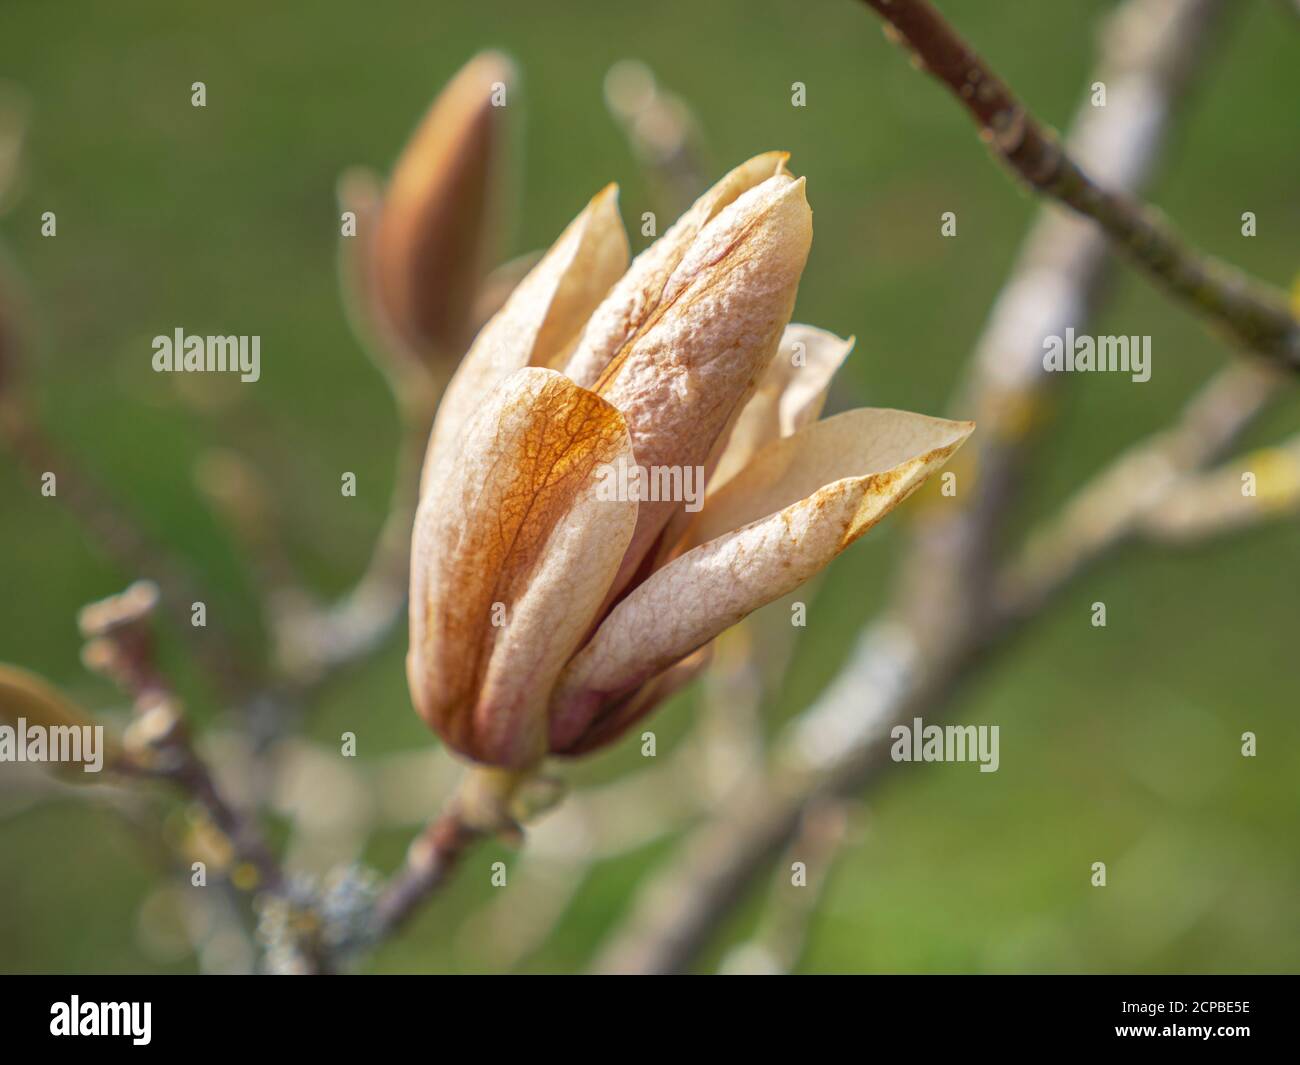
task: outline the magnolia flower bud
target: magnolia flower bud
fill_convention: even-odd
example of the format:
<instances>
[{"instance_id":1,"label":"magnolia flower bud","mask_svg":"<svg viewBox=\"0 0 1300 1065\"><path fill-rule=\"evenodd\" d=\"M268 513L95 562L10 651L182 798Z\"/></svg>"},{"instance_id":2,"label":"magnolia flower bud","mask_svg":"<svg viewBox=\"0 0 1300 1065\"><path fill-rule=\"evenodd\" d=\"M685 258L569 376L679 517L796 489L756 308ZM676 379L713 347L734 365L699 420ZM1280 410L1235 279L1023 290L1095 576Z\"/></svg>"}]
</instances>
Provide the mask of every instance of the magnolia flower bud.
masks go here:
<instances>
[{"instance_id":1,"label":"magnolia flower bud","mask_svg":"<svg viewBox=\"0 0 1300 1065\"><path fill-rule=\"evenodd\" d=\"M356 214L356 236L343 239L343 275L354 313L381 351L396 351L409 364L420 365L438 374L449 372L464 351L476 325L474 312L496 223L505 137L506 94L515 77L511 62L499 53L485 52L468 62L439 94L397 160L386 189L364 171L349 171L338 187L342 207Z\"/></svg>"},{"instance_id":2,"label":"magnolia flower bud","mask_svg":"<svg viewBox=\"0 0 1300 1065\"><path fill-rule=\"evenodd\" d=\"M715 635L808 579L924 482L963 442L974 426L893 411L857 410L818 423L829 379L852 345L820 330L787 325L813 233L804 180L786 173L784 153L767 153L727 174L624 272L626 244L610 188L593 199L479 334L449 388L430 440L413 540L408 677L416 709L452 748L475 761L512 769L531 768L548 753L579 754L609 742L695 673ZM697 507L673 496L607 492L609 470L722 470Z\"/></svg>"}]
</instances>

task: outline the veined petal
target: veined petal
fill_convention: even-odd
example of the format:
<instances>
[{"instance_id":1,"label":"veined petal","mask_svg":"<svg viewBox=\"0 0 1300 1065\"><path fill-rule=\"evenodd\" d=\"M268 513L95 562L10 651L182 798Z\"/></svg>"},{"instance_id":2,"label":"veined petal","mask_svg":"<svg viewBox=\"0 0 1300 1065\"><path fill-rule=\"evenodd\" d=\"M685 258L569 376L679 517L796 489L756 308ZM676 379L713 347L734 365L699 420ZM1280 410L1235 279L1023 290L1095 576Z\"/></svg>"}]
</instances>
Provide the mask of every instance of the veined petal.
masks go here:
<instances>
[{"instance_id":1,"label":"veined petal","mask_svg":"<svg viewBox=\"0 0 1300 1065\"><path fill-rule=\"evenodd\" d=\"M492 230L504 141L504 108L492 105L494 85L509 86L516 76L512 63L500 53L484 52L467 63L439 94L395 163L372 244L376 296L381 312L409 349L428 359L450 360L459 357L468 341L469 311L486 265L484 261Z\"/></svg>"},{"instance_id":2,"label":"veined petal","mask_svg":"<svg viewBox=\"0 0 1300 1065\"><path fill-rule=\"evenodd\" d=\"M596 489L604 465L631 461L631 447L623 417L611 405L552 370L524 367L480 401L480 411L465 425L461 448L420 503L413 540L408 679L417 711L453 748L478 761L515 768L529 765L546 752L546 700L557 675L589 630L634 528L637 503L601 499Z\"/></svg>"},{"instance_id":3,"label":"veined petal","mask_svg":"<svg viewBox=\"0 0 1300 1065\"><path fill-rule=\"evenodd\" d=\"M743 193L782 171L789 153L773 151L756 156L732 170L700 197L667 232L639 255L594 313L564 371L572 379L585 387L591 387L614 355L642 326L658 306L668 280L704 226Z\"/></svg>"},{"instance_id":4,"label":"veined petal","mask_svg":"<svg viewBox=\"0 0 1300 1065\"><path fill-rule=\"evenodd\" d=\"M531 365L549 367L565 355L595 307L627 265L628 244L617 209L617 186L611 184L597 194L512 292L501 309L486 324L467 353L440 404L424 466L421 492L426 491L439 457L458 452L460 430L493 388L512 372Z\"/></svg>"},{"instance_id":5,"label":"veined petal","mask_svg":"<svg viewBox=\"0 0 1300 1065\"><path fill-rule=\"evenodd\" d=\"M621 348L602 373L593 389L616 406L627 420L638 465L646 469L705 467L716 443L751 394L774 355L791 312L812 238L811 211L804 196L804 181L780 173L741 195L705 226L668 281L660 305L636 335ZM680 500L642 501L636 533L614 586L624 585L674 512L684 508Z\"/></svg>"},{"instance_id":6,"label":"veined petal","mask_svg":"<svg viewBox=\"0 0 1300 1065\"><path fill-rule=\"evenodd\" d=\"M611 611L591 639L562 672L551 705L551 745L557 752L577 748L611 705L754 610L800 586L914 491L957 450L974 428L971 422L953 422L890 410L855 410L815 424L768 446L706 506L689 535L692 548L651 575Z\"/></svg>"}]
</instances>

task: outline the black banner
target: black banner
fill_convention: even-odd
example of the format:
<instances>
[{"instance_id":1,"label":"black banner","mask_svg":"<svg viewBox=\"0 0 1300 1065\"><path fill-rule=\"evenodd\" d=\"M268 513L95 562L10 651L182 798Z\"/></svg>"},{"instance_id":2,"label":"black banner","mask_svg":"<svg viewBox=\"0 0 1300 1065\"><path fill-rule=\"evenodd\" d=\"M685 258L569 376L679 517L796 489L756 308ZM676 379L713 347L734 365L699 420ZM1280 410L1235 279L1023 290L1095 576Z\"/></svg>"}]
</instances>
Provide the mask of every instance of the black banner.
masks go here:
<instances>
[{"instance_id":1,"label":"black banner","mask_svg":"<svg viewBox=\"0 0 1300 1065\"><path fill-rule=\"evenodd\" d=\"M1238 977L849 977L837 987L768 981L707 993L666 982L621 983L587 976L579 989L540 976L505 989L492 977L421 976L262 981L235 977L7 977L0 1000L6 1055L15 1049L43 1053L68 1045L93 1053L110 1045L141 1053L194 1049L218 1053L272 1049L340 1051L380 1047L398 1041L429 1040L428 1054L436 1053L439 1025L457 1042L481 1033L488 1051L524 1038L551 1053L569 1025L588 1052L617 1050L620 1031L642 1046L659 1036L679 1048L755 1036L815 1048L827 1037L860 1039L864 1054L882 1039L928 1052L947 1046L974 1050L1084 1048L1133 1044L1137 1053L1202 1046L1220 1055L1295 1049L1296 1023L1290 978ZM595 1045L591 1039L608 1027L612 1038Z\"/></svg>"}]
</instances>

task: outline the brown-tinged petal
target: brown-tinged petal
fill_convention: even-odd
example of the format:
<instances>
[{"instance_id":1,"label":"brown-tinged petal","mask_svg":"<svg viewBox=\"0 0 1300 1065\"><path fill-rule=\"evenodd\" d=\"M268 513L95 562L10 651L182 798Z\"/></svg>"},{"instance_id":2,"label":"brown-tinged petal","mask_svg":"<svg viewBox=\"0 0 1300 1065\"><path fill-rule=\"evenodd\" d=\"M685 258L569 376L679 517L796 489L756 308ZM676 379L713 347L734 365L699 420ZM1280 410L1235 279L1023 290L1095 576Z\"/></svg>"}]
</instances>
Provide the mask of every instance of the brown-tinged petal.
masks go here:
<instances>
[{"instance_id":1,"label":"brown-tinged petal","mask_svg":"<svg viewBox=\"0 0 1300 1065\"><path fill-rule=\"evenodd\" d=\"M732 170L700 197L664 235L638 256L593 315L564 371L572 379L585 387L591 387L619 348L638 331L658 306L667 281L703 228L743 193L775 175L783 172L788 152L771 151L754 157Z\"/></svg>"},{"instance_id":2,"label":"brown-tinged petal","mask_svg":"<svg viewBox=\"0 0 1300 1065\"><path fill-rule=\"evenodd\" d=\"M774 355L791 312L812 238L811 212L804 195L804 181L780 173L742 194L705 226L667 282L660 304L635 336L618 351L593 388L625 414L639 466L649 469L705 467L716 443L751 394ZM636 571L641 560L674 512L683 509L682 501L658 499L641 503L637 529L615 585L620 589Z\"/></svg>"},{"instance_id":3,"label":"brown-tinged petal","mask_svg":"<svg viewBox=\"0 0 1300 1065\"><path fill-rule=\"evenodd\" d=\"M592 638L562 672L551 706L551 746L558 751L575 749L609 706L753 611L800 586L916 489L955 452L974 428L971 422L953 422L890 410L856 410L809 426L790 437L770 444L708 504L689 535L692 548L651 575L612 610Z\"/></svg>"},{"instance_id":4,"label":"brown-tinged petal","mask_svg":"<svg viewBox=\"0 0 1300 1065\"><path fill-rule=\"evenodd\" d=\"M631 462L632 451L624 420L613 406L554 371L527 367L512 374L479 403L480 409L464 428L457 458L421 500L413 537L408 678L416 710L454 749L481 762L514 768L530 765L545 753L547 699L557 674L590 629L635 526L636 502L602 499L598 489L605 466Z\"/></svg>"},{"instance_id":5,"label":"brown-tinged petal","mask_svg":"<svg viewBox=\"0 0 1300 1065\"><path fill-rule=\"evenodd\" d=\"M726 441L725 447L708 480L709 493L714 493L730 480L770 441L790 435L820 417L832 378L852 350L855 338L843 339L828 331L801 324L791 324L785 330L776 356L770 364L755 393L742 410Z\"/></svg>"},{"instance_id":6,"label":"brown-tinged petal","mask_svg":"<svg viewBox=\"0 0 1300 1065\"><path fill-rule=\"evenodd\" d=\"M483 273L494 217L505 137L505 107L494 105L494 89L514 82L514 66L501 53L485 52L468 62L441 92L409 140L393 169L372 246L377 307L410 348L429 361L445 363L458 357L467 343L470 310Z\"/></svg>"},{"instance_id":7,"label":"brown-tinged petal","mask_svg":"<svg viewBox=\"0 0 1300 1065\"><path fill-rule=\"evenodd\" d=\"M627 240L617 208L617 186L611 184L599 192L572 222L532 270L519 282L501 308L480 332L452 380L439 407L424 466L421 493L426 491L441 458L460 452L459 432L487 395L504 377L526 366L550 367L564 357L591 313L627 265Z\"/></svg>"}]
</instances>

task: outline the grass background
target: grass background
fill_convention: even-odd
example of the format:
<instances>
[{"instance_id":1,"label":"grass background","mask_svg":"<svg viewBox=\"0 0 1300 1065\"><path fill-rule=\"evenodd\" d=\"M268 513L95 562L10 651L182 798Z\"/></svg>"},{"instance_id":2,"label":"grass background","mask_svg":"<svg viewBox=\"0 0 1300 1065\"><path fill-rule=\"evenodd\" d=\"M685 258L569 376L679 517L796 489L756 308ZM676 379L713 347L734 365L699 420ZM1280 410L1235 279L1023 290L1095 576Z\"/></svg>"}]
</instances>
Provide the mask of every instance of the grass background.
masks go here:
<instances>
[{"instance_id":1,"label":"grass background","mask_svg":"<svg viewBox=\"0 0 1300 1065\"><path fill-rule=\"evenodd\" d=\"M217 445L252 456L275 488L289 546L315 588L338 593L362 567L385 508L397 426L382 382L349 333L337 295L335 177L351 163L385 169L436 89L477 48L502 47L518 60L524 80L513 98L521 145L511 254L545 246L602 183L619 180L625 220L647 209L648 189L600 97L603 74L618 58L642 58L698 111L715 175L764 148L786 148L808 183L817 232L795 317L860 339L835 388L831 409L866 404L940 413L1036 206L992 164L960 111L883 40L875 17L848 0L628 4L251 2L205 5L15 1L0 7L0 76L22 87L33 103L25 182L0 231L32 306L33 342L22 371L52 436L219 590L218 610L252 648L260 643L250 574L191 484L195 458ZM1300 725L1297 721L1300 542L1292 521L1180 553L1133 547L1071 589L953 708L961 721L1001 724L1001 771L942 765L899 770L872 796L863 829L835 871L800 968L807 971L1294 971L1300 964ZM1174 130L1153 196L1200 245L1283 285L1297 271L1300 27L1285 3L1233 0L1233 19ZM160 878L154 859L110 813L62 801L0 818L0 971L190 971L192 958L158 959L140 937L141 905ZM1139 388L1119 376L1066 380L1055 426L1033 457L1040 490L1017 522L1047 511L1115 451L1164 422L1228 353L1122 264L1095 332L1153 336L1154 377ZM0 451L0 658L41 671L97 707L118 699L78 665L75 609L131 580ZM944 8L1045 121L1066 124L1085 86L1104 0L945 0ZM871 608L886 595L901 536L895 520L841 558L819 588L789 671L764 704L773 725L805 705L833 674ZM431 742L408 706L399 632L379 657L332 688L307 727L324 742L356 730L363 758ZM150 337L174 329L262 335L262 380L255 386L187 388L150 372ZM663 845L596 868L533 969L580 967ZM468 876L366 967L378 971L475 971L485 964L454 930L483 891ZM169 633L163 639L194 717L205 721L220 709ZM1246 444L1274 441L1300 422L1300 403L1290 396L1261 421ZM400 860L405 835L380 835L366 857L383 870ZM626 744L584 770L601 779L637 761ZM693 708L688 696L666 710L660 736L680 736ZM753 924L752 900L720 933L711 958ZM358 473L358 498L339 497L339 470ZM939 214L956 211L960 237L940 239ZM1092 861L1108 862L1110 886L1088 886ZM1244 729L1258 733L1259 757L1238 756ZM1107 602L1109 627L1089 626L1089 604ZM41 212L57 212L58 238L39 236ZM1243 210L1257 212L1259 236L1239 236ZM190 107L192 81L207 82L207 109ZM808 107L790 107L791 82L807 83Z\"/></svg>"}]
</instances>

